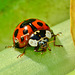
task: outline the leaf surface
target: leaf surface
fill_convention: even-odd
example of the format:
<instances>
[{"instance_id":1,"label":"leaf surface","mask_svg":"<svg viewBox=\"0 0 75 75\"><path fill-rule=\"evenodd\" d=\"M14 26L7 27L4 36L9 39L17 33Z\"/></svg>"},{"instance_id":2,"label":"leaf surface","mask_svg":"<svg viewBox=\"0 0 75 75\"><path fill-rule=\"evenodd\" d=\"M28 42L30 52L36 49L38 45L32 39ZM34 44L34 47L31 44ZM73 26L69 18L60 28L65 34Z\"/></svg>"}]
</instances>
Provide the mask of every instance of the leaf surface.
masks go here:
<instances>
[{"instance_id":1,"label":"leaf surface","mask_svg":"<svg viewBox=\"0 0 75 75\"><path fill-rule=\"evenodd\" d=\"M53 31L54 29L55 34L56 34L61 31L63 33L62 35L57 37L56 45L57 44L61 44L63 45L63 49L62 47L58 48L60 47L54 47L52 42L50 45L52 51L51 52L49 51L48 50L41 55L40 51L39 53L35 52L34 51L32 47L27 48L24 56L20 58L17 59L17 55L19 55L21 51L20 50L16 50L13 48L9 48L4 50L0 52L0 75L14 75L12 74L17 75L25 75L23 74L28 75L64 75L68 73L74 69L75 67L75 51L71 36L70 31L70 20L66 20L68 21L65 21L59 24L52 27ZM23 52L23 49L22 50Z\"/></svg>"}]
</instances>

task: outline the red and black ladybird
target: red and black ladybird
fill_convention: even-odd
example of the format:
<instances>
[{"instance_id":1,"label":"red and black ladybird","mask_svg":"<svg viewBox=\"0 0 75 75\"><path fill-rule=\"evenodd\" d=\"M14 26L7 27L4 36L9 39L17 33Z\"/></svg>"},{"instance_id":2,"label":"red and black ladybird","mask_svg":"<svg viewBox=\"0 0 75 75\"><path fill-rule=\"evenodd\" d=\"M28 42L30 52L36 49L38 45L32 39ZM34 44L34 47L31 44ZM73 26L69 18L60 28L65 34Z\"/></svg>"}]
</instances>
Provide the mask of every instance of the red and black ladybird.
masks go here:
<instances>
[{"instance_id":1,"label":"red and black ladybird","mask_svg":"<svg viewBox=\"0 0 75 75\"><path fill-rule=\"evenodd\" d=\"M18 48L25 48L28 46L31 46L36 47L34 49L36 52L45 51L48 46L50 51L49 42L49 38L50 40L53 36L54 37L54 41L52 42L54 42L54 46L58 46L59 47L63 45L55 45L55 39L57 35L58 35L60 34L55 35L48 25L44 22L38 19L28 19L24 21L19 24L15 29L13 35L13 47ZM24 50L23 54L19 55L21 57L25 52L25 49ZM40 46L41 50L38 51L38 50ZM12 47L10 46L9 46L7 47Z\"/></svg>"},{"instance_id":2,"label":"red and black ladybird","mask_svg":"<svg viewBox=\"0 0 75 75\"><path fill-rule=\"evenodd\" d=\"M31 34L36 31L39 30L50 30L50 29L47 25L47 24L40 20L36 19L28 19L24 21L19 24L16 28L14 32L13 37L14 46L18 48L20 48L24 47L28 44L28 40L29 40Z\"/></svg>"}]
</instances>

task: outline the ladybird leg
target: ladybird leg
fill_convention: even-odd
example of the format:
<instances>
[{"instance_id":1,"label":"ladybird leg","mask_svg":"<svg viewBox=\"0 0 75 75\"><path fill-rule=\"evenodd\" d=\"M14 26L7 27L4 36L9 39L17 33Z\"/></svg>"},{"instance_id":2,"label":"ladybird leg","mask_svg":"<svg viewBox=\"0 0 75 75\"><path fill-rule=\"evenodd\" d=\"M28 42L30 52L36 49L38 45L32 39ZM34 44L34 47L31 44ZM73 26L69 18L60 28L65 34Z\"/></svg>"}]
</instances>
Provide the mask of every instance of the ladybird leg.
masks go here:
<instances>
[{"instance_id":1,"label":"ladybird leg","mask_svg":"<svg viewBox=\"0 0 75 75\"><path fill-rule=\"evenodd\" d=\"M42 53L46 51L46 49L44 48L40 49L42 50L38 50L39 48L39 46L38 46L34 48L34 51L37 52L41 52L41 54L44 54Z\"/></svg>"},{"instance_id":2,"label":"ladybird leg","mask_svg":"<svg viewBox=\"0 0 75 75\"><path fill-rule=\"evenodd\" d=\"M25 54L25 48L23 52L23 53L17 56L18 57L16 58L21 57Z\"/></svg>"},{"instance_id":3,"label":"ladybird leg","mask_svg":"<svg viewBox=\"0 0 75 75\"><path fill-rule=\"evenodd\" d=\"M63 32L59 32L59 33L54 36L60 36L62 33Z\"/></svg>"},{"instance_id":4,"label":"ladybird leg","mask_svg":"<svg viewBox=\"0 0 75 75\"><path fill-rule=\"evenodd\" d=\"M51 43L55 41L53 40L54 41L47 42L48 50L51 51L51 49L49 45Z\"/></svg>"},{"instance_id":5,"label":"ladybird leg","mask_svg":"<svg viewBox=\"0 0 75 75\"><path fill-rule=\"evenodd\" d=\"M42 49L38 51L41 51L41 54L43 54L43 52L46 52L46 49Z\"/></svg>"},{"instance_id":6,"label":"ladybird leg","mask_svg":"<svg viewBox=\"0 0 75 75\"><path fill-rule=\"evenodd\" d=\"M25 54L25 50L27 47L28 46L24 47L24 49L23 53L17 56L18 57L16 58L21 57Z\"/></svg>"},{"instance_id":7,"label":"ladybird leg","mask_svg":"<svg viewBox=\"0 0 75 75\"><path fill-rule=\"evenodd\" d=\"M33 51L38 52L39 46L38 46L33 49L35 50Z\"/></svg>"},{"instance_id":8,"label":"ladybird leg","mask_svg":"<svg viewBox=\"0 0 75 75\"><path fill-rule=\"evenodd\" d=\"M42 53L46 51L46 49L40 49L42 50L37 50L34 52L41 52L41 54L44 54Z\"/></svg>"},{"instance_id":9,"label":"ladybird leg","mask_svg":"<svg viewBox=\"0 0 75 75\"><path fill-rule=\"evenodd\" d=\"M48 50L51 51L51 49L48 43L47 47L48 45Z\"/></svg>"},{"instance_id":10,"label":"ladybird leg","mask_svg":"<svg viewBox=\"0 0 75 75\"><path fill-rule=\"evenodd\" d=\"M54 46L61 47L63 47L63 45L57 45L55 44L56 36L59 35L58 33L57 35L53 35L54 39Z\"/></svg>"},{"instance_id":11,"label":"ladybird leg","mask_svg":"<svg viewBox=\"0 0 75 75\"><path fill-rule=\"evenodd\" d=\"M5 48L14 48L13 44L12 46L5 46Z\"/></svg>"}]
</instances>

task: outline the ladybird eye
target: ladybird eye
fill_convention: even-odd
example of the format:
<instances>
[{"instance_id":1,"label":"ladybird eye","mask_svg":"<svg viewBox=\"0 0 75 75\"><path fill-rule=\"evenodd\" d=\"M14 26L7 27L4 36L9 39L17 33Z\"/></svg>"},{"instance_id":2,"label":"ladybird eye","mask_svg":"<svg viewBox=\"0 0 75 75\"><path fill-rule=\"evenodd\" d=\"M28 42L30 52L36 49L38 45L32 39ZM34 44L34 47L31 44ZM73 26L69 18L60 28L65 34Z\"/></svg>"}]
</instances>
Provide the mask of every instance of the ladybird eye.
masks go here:
<instances>
[{"instance_id":1,"label":"ladybird eye","mask_svg":"<svg viewBox=\"0 0 75 75\"><path fill-rule=\"evenodd\" d=\"M21 42L25 41L24 40L24 37L21 37Z\"/></svg>"}]
</instances>

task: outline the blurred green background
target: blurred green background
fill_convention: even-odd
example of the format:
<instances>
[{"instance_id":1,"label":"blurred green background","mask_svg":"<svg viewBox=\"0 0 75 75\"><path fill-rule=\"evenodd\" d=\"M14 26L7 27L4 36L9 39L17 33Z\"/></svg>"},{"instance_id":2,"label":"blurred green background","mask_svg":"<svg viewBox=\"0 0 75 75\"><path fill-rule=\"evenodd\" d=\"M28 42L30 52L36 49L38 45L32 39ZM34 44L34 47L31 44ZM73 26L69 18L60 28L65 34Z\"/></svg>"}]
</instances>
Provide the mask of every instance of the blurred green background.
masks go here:
<instances>
[{"instance_id":1,"label":"blurred green background","mask_svg":"<svg viewBox=\"0 0 75 75\"><path fill-rule=\"evenodd\" d=\"M0 0L0 75L64 75L74 70L75 68L75 49L72 40L70 30L70 0ZM50 44L51 50L53 51L49 52L47 49L47 52L43 53L43 55L41 55L41 53L34 52L32 47L26 49L26 53L22 58L18 58L17 60L17 55L18 55L23 52L23 49L19 50L20 49L16 50L13 48L9 48L5 49L5 46L8 46L13 44L12 37L15 27L22 21L29 18L37 18L44 21L45 22L52 28L55 34L56 34L61 31L63 34L61 36L57 37L57 39L56 43L58 44L62 44L64 47L62 48L54 47L53 44ZM68 74L71 75L72 73Z\"/></svg>"},{"instance_id":2,"label":"blurred green background","mask_svg":"<svg viewBox=\"0 0 75 75\"><path fill-rule=\"evenodd\" d=\"M22 21L29 18L37 18L44 21L50 26L52 26L64 21L65 20L69 19L70 18L69 15L70 5L70 1L68 0L0 0L0 51L1 51L6 47L4 46L12 45L13 41L12 43L12 38L13 32L16 26Z\"/></svg>"}]
</instances>

